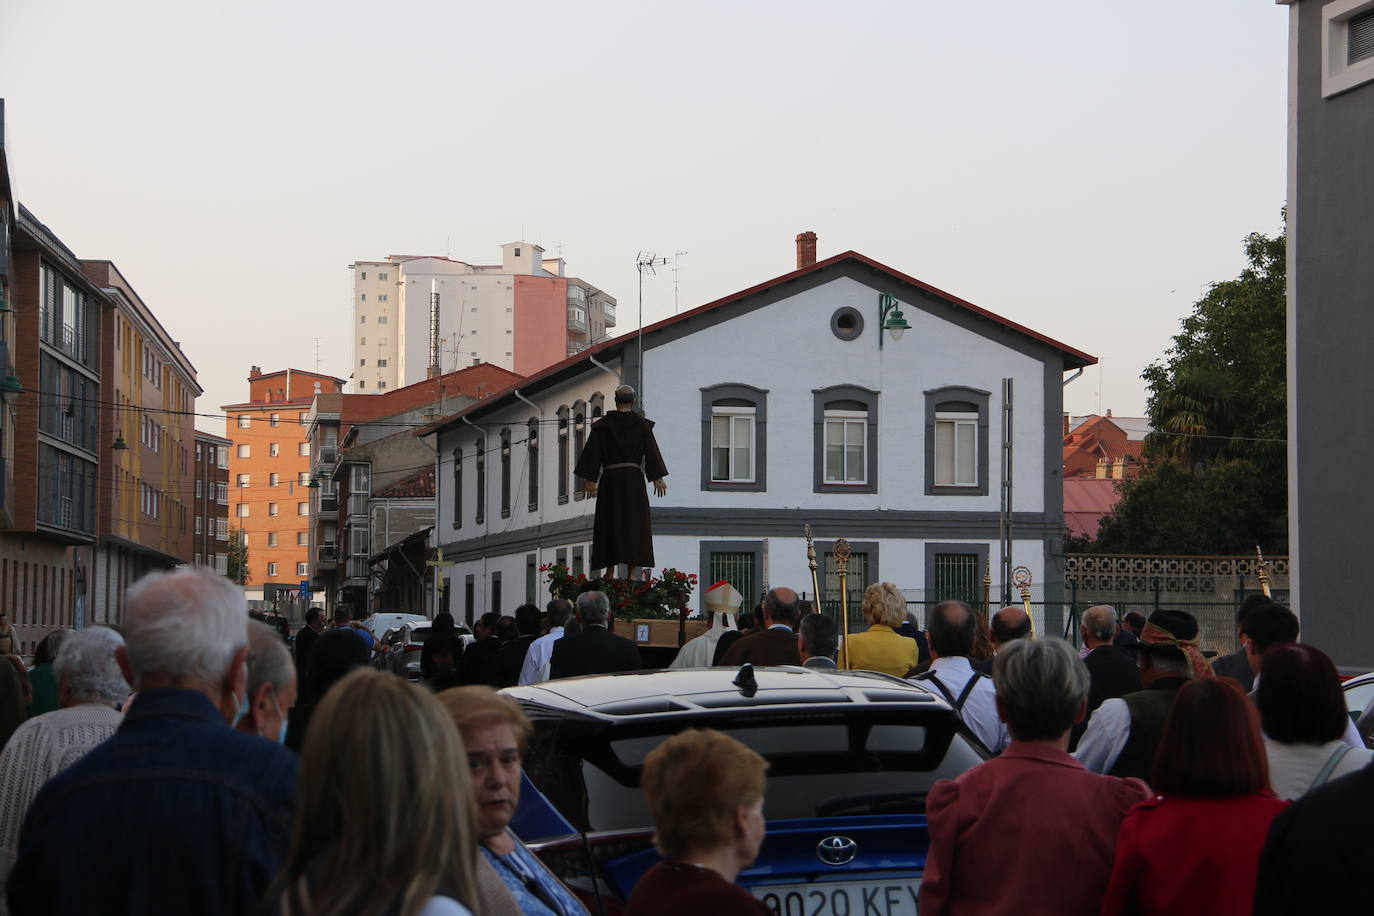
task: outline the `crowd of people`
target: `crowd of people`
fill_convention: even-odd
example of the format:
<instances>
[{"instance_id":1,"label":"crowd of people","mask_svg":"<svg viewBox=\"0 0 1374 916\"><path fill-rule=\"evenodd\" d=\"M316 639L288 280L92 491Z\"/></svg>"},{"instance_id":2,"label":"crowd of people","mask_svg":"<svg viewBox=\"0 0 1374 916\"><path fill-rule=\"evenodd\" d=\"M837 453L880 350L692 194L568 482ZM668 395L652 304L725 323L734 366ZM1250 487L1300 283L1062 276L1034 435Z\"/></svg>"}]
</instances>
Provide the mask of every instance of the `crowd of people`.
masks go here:
<instances>
[{"instance_id":1,"label":"crowd of people","mask_svg":"<svg viewBox=\"0 0 1374 916\"><path fill-rule=\"evenodd\" d=\"M28 676L30 698L0 752L0 873L6 910L19 915L173 912L315 916L514 914L581 916L587 904L512 832L533 725L517 702L497 687L640 668L635 643L611 632L608 599L598 591L481 620L469 645L447 614L434 621L423 651L421 686L369 665L378 648L344 614L328 629L311 613L291 652L275 629L246 615L241 589L205 570L185 569L148 576L130 589L121 628L95 626L51 640L38 667L0 665L0 688ZM1241 650L1208 663L1199 650L1197 621L1183 611L1159 610L1128 629L1110 607L1091 607L1081 619L1082 649L1036 634L1023 608L1004 608L987 618L958 601L941 602L918 627L896 587L881 583L865 591L861 609L869 627L842 642L835 623L785 588L772 589L751 615L740 614L734 589L713 595L711 627L681 651L691 661L835 669L840 665L905 678L944 698L989 759L932 787L925 801L929 840L920 892L921 913L1307 913L1359 907L1361 864L1374 848L1367 826L1374 801L1374 756L1352 733L1336 669L1324 653L1300 642L1296 616L1272 600L1249 600L1236 616ZM725 734L694 728L663 741L645 757L640 778L661 860L636 883L625 910L634 916L770 912L736 882L764 843L767 760ZM52 707L28 714L35 683L51 682Z\"/></svg>"}]
</instances>

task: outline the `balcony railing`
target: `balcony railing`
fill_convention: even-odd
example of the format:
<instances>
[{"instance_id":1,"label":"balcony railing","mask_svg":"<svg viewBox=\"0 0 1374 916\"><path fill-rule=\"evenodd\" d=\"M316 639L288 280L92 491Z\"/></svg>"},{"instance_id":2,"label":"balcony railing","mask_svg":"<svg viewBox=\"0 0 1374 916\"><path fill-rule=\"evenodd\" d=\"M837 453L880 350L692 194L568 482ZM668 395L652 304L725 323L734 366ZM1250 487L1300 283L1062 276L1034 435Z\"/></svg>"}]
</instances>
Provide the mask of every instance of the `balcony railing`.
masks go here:
<instances>
[{"instance_id":1,"label":"balcony railing","mask_svg":"<svg viewBox=\"0 0 1374 916\"><path fill-rule=\"evenodd\" d=\"M568 309L567 328L574 330L586 331L588 326L586 312L583 308L571 307Z\"/></svg>"},{"instance_id":2,"label":"balcony railing","mask_svg":"<svg viewBox=\"0 0 1374 916\"><path fill-rule=\"evenodd\" d=\"M336 445L324 445L319 448L319 464L333 464L337 463L338 453L338 449Z\"/></svg>"},{"instance_id":3,"label":"balcony railing","mask_svg":"<svg viewBox=\"0 0 1374 916\"><path fill-rule=\"evenodd\" d=\"M338 510L338 499L336 494L322 495L319 498L319 512L324 513L336 513Z\"/></svg>"},{"instance_id":4,"label":"balcony railing","mask_svg":"<svg viewBox=\"0 0 1374 916\"><path fill-rule=\"evenodd\" d=\"M616 322L616 304L612 302L603 302L604 319L607 326L614 326Z\"/></svg>"},{"instance_id":5,"label":"balcony railing","mask_svg":"<svg viewBox=\"0 0 1374 916\"><path fill-rule=\"evenodd\" d=\"M348 512L350 516L364 516L367 514L369 498L367 494L350 494L348 504Z\"/></svg>"},{"instance_id":6,"label":"balcony railing","mask_svg":"<svg viewBox=\"0 0 1374 916\"><path fill-rule=\"evenodd\" d=\"M325 544L318 548L318 561L320 565L336 565L338 561L338 555L335 545L331 544Z\"/></svg>"}]
</instances>

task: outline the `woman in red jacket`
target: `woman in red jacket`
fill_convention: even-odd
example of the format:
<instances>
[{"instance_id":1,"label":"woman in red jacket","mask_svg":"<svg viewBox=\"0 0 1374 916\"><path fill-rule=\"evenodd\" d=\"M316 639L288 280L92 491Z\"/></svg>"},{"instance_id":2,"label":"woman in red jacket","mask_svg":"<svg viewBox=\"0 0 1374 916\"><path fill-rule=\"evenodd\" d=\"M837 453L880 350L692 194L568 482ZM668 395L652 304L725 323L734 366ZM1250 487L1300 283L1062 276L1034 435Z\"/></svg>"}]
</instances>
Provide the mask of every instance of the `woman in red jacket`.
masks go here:
<instances>
[{"instance_id":1,"label":"woman in red jacket","mask_svg":"<svg viewBox=\"0 0 1374 916\"><path fill-rule=\"evenodd\" d=\"M1256 709L1234 680L1207 677L1187 682L1176 695L1155 760L1152 783L1157 795L1135 807L1123 820L1102 914L1246 916L1251 913L1260 855L1271 821L1288 804L1275 798L1270 790L1267 762Z\"/></svg>"}]
</instances>

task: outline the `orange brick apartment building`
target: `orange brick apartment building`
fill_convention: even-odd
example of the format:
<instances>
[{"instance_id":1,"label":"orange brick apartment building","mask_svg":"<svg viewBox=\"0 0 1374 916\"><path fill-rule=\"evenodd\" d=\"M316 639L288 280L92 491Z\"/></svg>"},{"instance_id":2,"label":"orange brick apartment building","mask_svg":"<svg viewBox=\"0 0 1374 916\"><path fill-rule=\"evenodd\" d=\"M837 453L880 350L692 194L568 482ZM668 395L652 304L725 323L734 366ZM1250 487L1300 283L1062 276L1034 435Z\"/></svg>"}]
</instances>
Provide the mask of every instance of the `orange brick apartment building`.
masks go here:
<instances>
[{"instance_id":1,"label":"orange brick apartment building","mask_svg":"<svg viewBox=\"0 0 1374 916\"><path fill-rule=\"evenodd\" d=\"M248 578L246 584L248 598L270 601L277 590L297 591L300 581L309 578L310 473L311 464L305 419L315 395L341 392L345 380L296 368L264 373L253 365L249 377L249 401L221 406L227 415L225 436L233 442L229 458L229 524L246 534L248 551Z\"/></svg>"}]
</instances>

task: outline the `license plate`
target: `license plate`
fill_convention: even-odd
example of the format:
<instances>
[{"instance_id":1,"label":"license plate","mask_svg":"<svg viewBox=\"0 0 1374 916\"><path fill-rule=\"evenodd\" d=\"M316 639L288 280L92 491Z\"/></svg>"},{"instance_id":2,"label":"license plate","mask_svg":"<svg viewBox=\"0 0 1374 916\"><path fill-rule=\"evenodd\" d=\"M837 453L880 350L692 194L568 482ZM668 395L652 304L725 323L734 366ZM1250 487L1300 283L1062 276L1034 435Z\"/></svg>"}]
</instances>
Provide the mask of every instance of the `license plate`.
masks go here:
<instances>
[{"instance_id":1,"label":"license plate","mask_svg":"<svg viewBox=\"0 0 1374 916\"><path fill-rule=\"evenodd\" d=\"M777 916L916 916L919 878L889 880L754 886L748 890Z\"/></svg>"}]
</instances>

